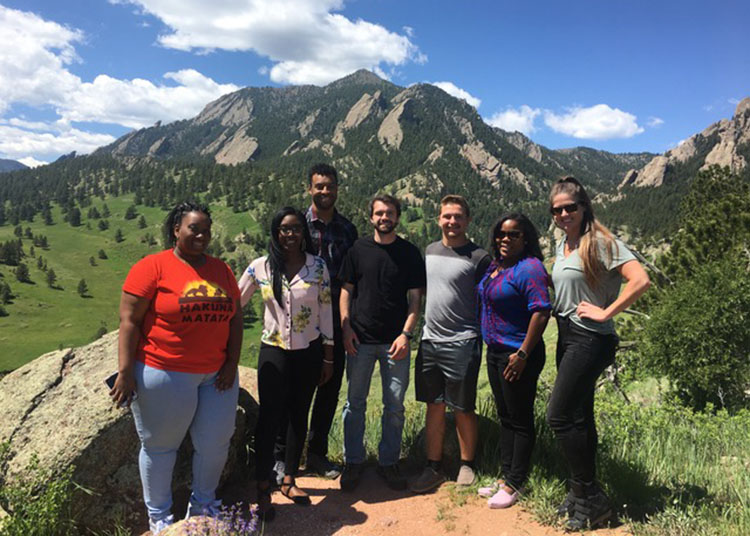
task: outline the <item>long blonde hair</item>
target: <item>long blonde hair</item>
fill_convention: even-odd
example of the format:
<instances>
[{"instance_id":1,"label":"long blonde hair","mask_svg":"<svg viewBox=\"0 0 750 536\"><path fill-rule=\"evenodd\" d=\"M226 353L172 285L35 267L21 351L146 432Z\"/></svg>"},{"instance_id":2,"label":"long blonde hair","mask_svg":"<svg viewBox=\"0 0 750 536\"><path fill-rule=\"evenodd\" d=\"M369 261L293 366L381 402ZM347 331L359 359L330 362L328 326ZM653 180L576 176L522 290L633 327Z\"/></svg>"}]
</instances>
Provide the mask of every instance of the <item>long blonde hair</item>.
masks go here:
<instances>
[{"instance_id":1,"label":"long blonde hair","mask_svg":"<svg viewBox=\"0 0 750 536\"><path fill-rule=\"evenodd\" d=\"M598 244L602 240L609 261L613 259L617 246L613 234L594 217L591 201L583 186L572 175L559 179L553 186L550 193L550 208L553 200L558 194L566 194L572 198L583 212L583 217L580 229L579 255L582 261L584 276L590 287L595 288L600 284L602 275L607 271L605 265L600 257Z\"/></svg>"}]
</instances>

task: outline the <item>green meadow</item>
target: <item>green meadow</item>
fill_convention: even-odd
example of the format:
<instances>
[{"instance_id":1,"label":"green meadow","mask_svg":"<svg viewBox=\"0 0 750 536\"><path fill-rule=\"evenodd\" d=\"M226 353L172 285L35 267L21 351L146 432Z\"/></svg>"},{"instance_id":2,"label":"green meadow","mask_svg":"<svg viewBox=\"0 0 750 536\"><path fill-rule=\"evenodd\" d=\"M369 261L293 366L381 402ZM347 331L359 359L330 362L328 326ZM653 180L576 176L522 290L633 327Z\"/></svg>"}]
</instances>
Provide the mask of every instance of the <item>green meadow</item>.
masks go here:
<instances>
[{"instance_id":1,"label":"green meadow","mask_svg":"<svg viewBox=\"0 0 750 536\"><path fill-rule=\"evenodd\" d=\"M157 207L138 206L138 217L125 220L126 209L134 202L132 195L105 199L111 214L108 218L109 229L102 231L98 228L99 219L90 219L85 216L91 207L82 208L81 225L74 228L64 221L59 207L53 207L53 225L45 225L38 216L33 223L21 222L22 229L30 228L33 235L46 235L49 248L34 247L34 256L30 255L31 239L23 238L24 262L29 267L31 283L18 282L14 274L15 267L0 264L0 278L11 286L15 299L4 307L10 316L0 318L0 371L12 370L45 353L57 349L83 345L93 341L100 329L111 331L118 328L118 308L121 285L134 261L147 254L160 251L162 242L162 224L166 213ZM246 213L234 213L230 208L216 204L212 206L214 241L223 242L226 237L233 239L245 229L249 232L258 231L258 224ZM251 348L259 341L260 322L246 330L242 363L250 365ZM54 289L48 286L45 272L36 266L40 256L58 277ZM0 226L0 243L15 238L14 226L7 224ZM251 260L255 252L247 244L237 243L237 250L226 257L235 258L242 252ZM77 289L80 279L85 280L89 290L85 297L79 296ZM92 204L101 214L104 203L96 197ZM150 246L142 240L149 233L157 243ZM141 214L148 225L141 230L138 224ZM117 244L115 234L119 228L124 240ZM99 259L99 250L105 251L107 259ZM254 305L259 313L259 303L254 299ZM258 357L252 356L253 364Z\"/></svg>"}]
</instances>

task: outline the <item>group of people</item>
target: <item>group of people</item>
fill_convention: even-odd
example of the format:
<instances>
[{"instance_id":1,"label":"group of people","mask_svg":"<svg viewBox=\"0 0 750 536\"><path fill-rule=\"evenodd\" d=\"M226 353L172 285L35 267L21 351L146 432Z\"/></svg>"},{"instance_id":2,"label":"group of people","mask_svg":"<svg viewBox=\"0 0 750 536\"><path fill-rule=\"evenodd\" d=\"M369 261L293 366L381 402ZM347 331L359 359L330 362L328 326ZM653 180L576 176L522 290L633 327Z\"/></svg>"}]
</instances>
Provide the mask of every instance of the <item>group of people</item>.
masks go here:
<instances>
[{"instance_id":1,"label":"group of people","mask_svg":"<svg viewBox=\"0 0 750 536\"><path fill-rule=\"evenodd\" d=\"M120 306L119 375L110 394L117 403L131 405L141 445L139 463L150 527L154 535L173 522L171 480L177 449L189 429L194 447L192 492L186 514L216 516L221 505L215 495L233 431L238 388L237 371L242 335L241 309L258 290L265 306L258 364L259 416L255 433L255 464L259 511L267 522L275 516L271 493L277 489L296 504L310 504L310 496L294 482L307 439L307 469L329 478L339 477L342 491L354 491L364 472L366 405L375 363L380 367L383 406L377 472L391 489L426 493L447 480L441 466L447 406L453 411L461 456L457 485L474 485L478 430L475 402L483 346L487 345L487 373L500 420L500 480L478 490L492 508L509 508L524 492L535 441L534 412L537 382L546 360L542 337L551 313L558 320L557 373L546 416L570 469L569 492L558 511L571 531L600 524L613 515L607 497L594 479L597 436L594 415L594 394L597 378L613 361L617 343L612 317L633 303L649 286L649 278L628 248L595 219L590 199L581 184L571 176L557 181L550 194L550 212L566 238L558 243L551 279L545 268L537 230L527 217L516 212L502 216L492 228L489 253L467 238L471 210L465 198L450 194L441 200L438 220L442 238L426 247L424 260L418 248L395 233L402 213L399 199L383 193L372 198L368 207L372 233L360 238L354 225L337 211L338 176L334 167L318 163L307 174L311 204L306 213L285 206L272 218L268 254L252 261L237 282L227 264L204 253L211 237L211 215L206 206L183 202L169 213L164 230L172 248L146 257L134 265L124 283ZM424 295L425 317L415 364L416 399L426 404L426 466L410 483L399 471L406 391L409 383L411 350ZM328 437L346 369L347 394L343 412L344 468L328 459Z\"/></svg>"}]
</instances>

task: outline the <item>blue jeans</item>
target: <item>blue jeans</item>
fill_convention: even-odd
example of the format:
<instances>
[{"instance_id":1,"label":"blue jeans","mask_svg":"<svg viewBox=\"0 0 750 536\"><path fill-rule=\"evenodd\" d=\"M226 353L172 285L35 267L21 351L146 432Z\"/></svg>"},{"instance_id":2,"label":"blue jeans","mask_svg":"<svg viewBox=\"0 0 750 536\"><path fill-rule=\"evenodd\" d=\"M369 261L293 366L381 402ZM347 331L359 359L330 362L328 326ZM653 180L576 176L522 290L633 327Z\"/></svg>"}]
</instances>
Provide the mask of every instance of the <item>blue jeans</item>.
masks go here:
<instances>
[{"instance_id":1,"label":"blue jeans","mask_svg":"<svg viewBox=\"0 0 750 536\"><path fill-rule=\"evenodd\" d=\"M214 384L217 373L201 374L167 371L154 368L137 361L135 368L135 375L138 397L131 405L137 432L141 442L139 465L144 497L149 517L155 521L169 517L172 504L172 477L178 449L189 429L194 449L192 468L192 484L191 505L198 506L207 505L215 501L215 492L227 457L230 441L234 431L238 396L238 377L230 390L218 392Z\"/></svg>"},{"instance_id":2,"label":"blue jeans","mask_svg":"<svg viewBox=\"0 0 750 536\"><path fill-rule=\"evenodd\" d=\"M390 360L387 355L391 344L359 344L356 355L346 355L346 367L348 386L348 396L343 412L344 440L344 456L346 463L364 463L366 456L364 441L366 404L375 363L379 363L382 385L383 412L381 422L382 432L379 447L379 465L386 466L399 462L402 434L405 419L403 402L409 381L410 355L399 361Z\"/></svg>"}]
</instances>

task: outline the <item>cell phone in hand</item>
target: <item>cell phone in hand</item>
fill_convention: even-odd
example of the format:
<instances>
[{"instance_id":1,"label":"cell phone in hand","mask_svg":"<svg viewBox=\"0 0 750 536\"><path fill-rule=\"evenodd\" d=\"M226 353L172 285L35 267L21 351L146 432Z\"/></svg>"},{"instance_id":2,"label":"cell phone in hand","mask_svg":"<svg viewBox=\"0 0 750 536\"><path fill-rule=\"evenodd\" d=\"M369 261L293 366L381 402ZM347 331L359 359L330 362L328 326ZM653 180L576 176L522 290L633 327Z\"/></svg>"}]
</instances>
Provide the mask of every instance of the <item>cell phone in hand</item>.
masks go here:
<instances>
[{"instance_id":1,"label":"cell phone in hand","mask_svg":"<svg viewBox=\"0 0 750 536\"><path fill-rule=\"evenodd\" d=\"M115 372L109 376L104 380L105 384L109 387L110 390L113 389L117 378L119 374L118 372ZM130 401L137 400L137 392L133 391L131 394ZM127 407L128 405L127 401L119 404L120 407Z\"/></svg>"}]
</instances>

